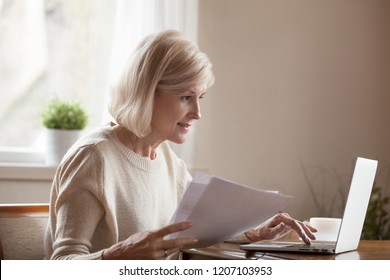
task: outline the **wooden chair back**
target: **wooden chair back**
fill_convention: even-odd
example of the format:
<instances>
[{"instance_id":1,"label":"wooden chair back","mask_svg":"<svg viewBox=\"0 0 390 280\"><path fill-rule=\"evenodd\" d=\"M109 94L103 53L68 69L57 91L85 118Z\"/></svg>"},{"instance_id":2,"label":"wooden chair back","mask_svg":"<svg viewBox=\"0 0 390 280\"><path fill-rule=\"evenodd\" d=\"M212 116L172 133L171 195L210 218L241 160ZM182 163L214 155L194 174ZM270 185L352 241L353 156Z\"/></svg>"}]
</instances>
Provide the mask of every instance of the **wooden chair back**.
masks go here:
<instances>
[{"instance_id":1,"label":"wooden chair back","mask_svg":"<svg viewBox=\"0 0 390 280\"><path fill-rule=\"evenodd\" d=\"M20 259L24 260L43 259L43 247L44 235L46 228L49 215L49 204L0 204L0 259Z\"/></svg>"}]
</instances>

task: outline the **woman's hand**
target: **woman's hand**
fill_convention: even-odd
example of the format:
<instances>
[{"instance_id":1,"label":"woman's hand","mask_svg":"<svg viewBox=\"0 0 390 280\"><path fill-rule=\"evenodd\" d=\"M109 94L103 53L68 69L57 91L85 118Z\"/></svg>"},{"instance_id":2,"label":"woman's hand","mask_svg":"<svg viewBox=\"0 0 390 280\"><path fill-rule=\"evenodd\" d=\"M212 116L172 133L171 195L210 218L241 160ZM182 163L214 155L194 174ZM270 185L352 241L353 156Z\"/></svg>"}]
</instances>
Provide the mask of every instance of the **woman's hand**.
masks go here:
<instances>
[{"instance_id":1,"label":"woman's hand","mask_svg":"<svg viewBox=\"0 0 390 280\"><path fill-rule=\"evenodd\" d=\"M104 259L132 259L145 260L149 259L151 260L164 259L169 255L177 251L182 247L186 245L190 245L196 243L198 240L192 237L187 237L168 240L165 240L164 237L172 233L185 230L193 225L189 222L183 222L170 225L155 231L137 233L129 237L129 238L114 245L104 251L102 257Z\"/></svg>"},{"instance_id":2,"label":"woman's hand","mask_svg":"<svg viewBox=\"0 0 390 280\"><path fill-rule=\"evenodd\" d=\"M286 213L279 213L274 216L263 223L257 227L245 233L248 239L254 242L262 240L273 240L278 239L284 236L293 230L299 235L306 244L311 244L310 239L315 240L313 233L317 231L314 227L292 218Z\"/></svg>"}]
</instances>

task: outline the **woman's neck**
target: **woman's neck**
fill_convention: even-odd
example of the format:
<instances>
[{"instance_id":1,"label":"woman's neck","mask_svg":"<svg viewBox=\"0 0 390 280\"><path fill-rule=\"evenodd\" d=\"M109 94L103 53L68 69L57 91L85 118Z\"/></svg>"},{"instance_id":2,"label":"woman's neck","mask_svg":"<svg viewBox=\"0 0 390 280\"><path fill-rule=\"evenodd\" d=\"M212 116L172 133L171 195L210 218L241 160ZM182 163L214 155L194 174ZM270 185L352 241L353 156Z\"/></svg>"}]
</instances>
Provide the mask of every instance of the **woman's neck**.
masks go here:
<instances>
[{"instance_id":1,"label":"woman's neck","mask_svg":"<svg viewBox=\"0 0 390 280\"><path fill-rule=\"evenodd\" d=\"M134 133L119 125L116 125L114 128L116 134L120 142L128 148L143 157L147 157L153 160L156 158L156 148L164 141L156 137L153 137L152 133L142 138L137 137Z\"/></svg>"}]
</instances>

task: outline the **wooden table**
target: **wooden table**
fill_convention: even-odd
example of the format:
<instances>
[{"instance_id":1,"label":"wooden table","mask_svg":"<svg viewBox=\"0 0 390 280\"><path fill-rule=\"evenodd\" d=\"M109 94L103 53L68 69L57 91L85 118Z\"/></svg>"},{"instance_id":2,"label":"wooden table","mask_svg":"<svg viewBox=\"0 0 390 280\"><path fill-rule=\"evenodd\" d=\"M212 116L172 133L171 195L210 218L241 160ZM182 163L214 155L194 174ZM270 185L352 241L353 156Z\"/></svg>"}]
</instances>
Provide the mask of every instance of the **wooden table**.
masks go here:
<instances>
[{"instance_id":1,"label":"wooden table","mask_svg":"<svg viewBox=\"0 0 390 280\"><path fill-rule=\"evenodd\" d=\"M221 243L210 247L184 250L182 252L183 259L192 260L208 260L226 259L229 260L251 260L264 259L271 260L269 259L282 260L284 259L289 260L390 260L390 240L361 240L357 250L334 255L324 254L298 253L267 252L249 251L244 251L239 248L240 244L234 243Z\"/></svg>"}]
</instances>

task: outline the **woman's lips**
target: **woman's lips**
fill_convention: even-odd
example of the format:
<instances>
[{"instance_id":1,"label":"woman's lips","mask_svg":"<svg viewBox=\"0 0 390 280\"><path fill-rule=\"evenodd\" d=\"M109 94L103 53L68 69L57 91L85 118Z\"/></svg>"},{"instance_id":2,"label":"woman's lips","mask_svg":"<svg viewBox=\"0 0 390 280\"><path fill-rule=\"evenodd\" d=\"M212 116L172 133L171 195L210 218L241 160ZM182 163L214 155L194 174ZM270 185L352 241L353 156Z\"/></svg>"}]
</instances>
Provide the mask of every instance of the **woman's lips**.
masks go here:
<instances>
[{"instance_id":1,"label":"woman's lips","mask_svg":"<svg viewBox=\"0 0 390 280\"><path fill-rule=\"evenodd\" d=\"M187 130L189 130L189 129L191 125L192 124L184 123L179 123L177 124Z\"/></svg>"}]
</instances>

